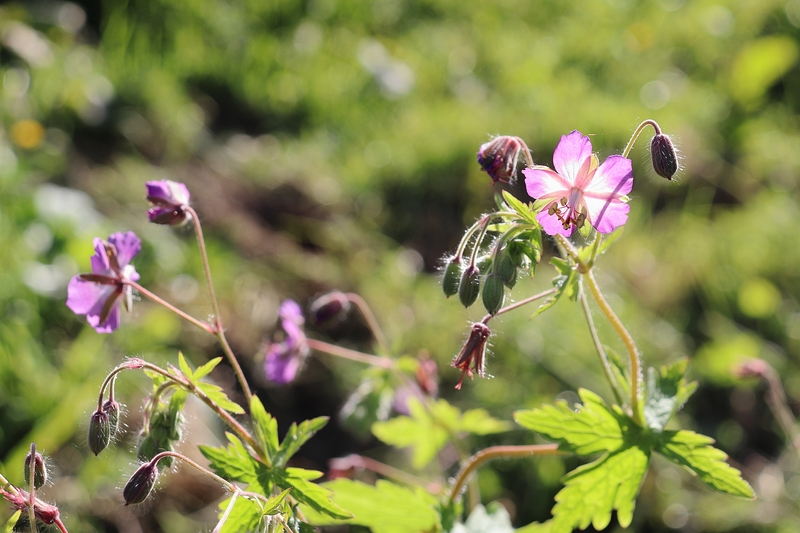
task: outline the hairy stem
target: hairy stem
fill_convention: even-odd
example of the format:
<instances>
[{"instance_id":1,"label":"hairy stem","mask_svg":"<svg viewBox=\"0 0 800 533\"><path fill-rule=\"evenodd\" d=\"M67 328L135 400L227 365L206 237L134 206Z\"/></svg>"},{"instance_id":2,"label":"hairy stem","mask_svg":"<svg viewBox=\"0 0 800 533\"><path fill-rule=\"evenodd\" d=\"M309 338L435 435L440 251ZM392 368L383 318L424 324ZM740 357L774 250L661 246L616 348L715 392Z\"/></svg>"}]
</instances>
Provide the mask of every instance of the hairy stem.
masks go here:
<instances>
[{"instance_id":1,"label":"hairy stem","mask_svg":"<svg viewBox=\"0 0 800 533\"><path fill-rule=\"evenodd\" d=\"M636 141L641 133L648 125L653 127L655 131L656 135L661 134L661 130L659 126L655 121L651 119L647 119L640 123L632 135L625 148L622 154L622 157L627 157Z\"/></svg>"},{"instance_id":2,"label":"hairy stem","mask_svg":"<svg viewBox=\"0 0 800 533\"><path fill-rule=\"evenodd\" d=\"M603 314L615 330L623 342L629 354L630 362L631 388L631 407L633 420L641 425L642 423L639 402L639 391L641 378L640 361L640 355L632 337L612 309L604 297L597 283L591 270L587 270L584 275L590 290Z\"/></svg>"},{"instance_id":3,"label":"hairy stem","mask_svg":"<svg viewBox=\"0 0 800 533\"><path fill-rule=\"evenodd\" d=\"M495 446L487 448L478 452L468 459L456 476L456 480L453 485L450 496L450 501L455 501L459 496L467 480L474 470L475 470L484 463L491 460L502 458L513 458L533 456L556 455L563 455L565 452L558 451L558 444L542 444L538 445L521 445Z\"/></svg>"},{"instance_id":4,"label":"hairy stem","mask_svg":"<svg viewBox=\"0 0 800 533\"><path fill-rule=\"evenodd\" d=\"M124 283L129 285L138 291L139 293L158 304L173 312L185 320L201 329L207 333L216 334L214 326L195 318L176 307L135 282L128 280L124 280Z\"/></svg>"},{"instance_id":5,"label":"hairy stem","mask_svg":"<svg viewBox=\"0 0 800 533\"><path fill-rule=\"evenodd\" d=\"M582 284L581 284L578 296L582 306L587 323L594 345L599 357L606 378L610 383L612 391L618 404L623 404L622 396L619 389L619 385L614 375L606 354L598 335L591 313L591 311Z\"/></svg>"},{"instance_id":6,"label":"hairy stem","mask_svg":"<svg viewBox=\"0 0 800 533\"><path fill-rule=\"evenodd\" d=\"M268 464L268 457L265 451L261 446L247 430L233 418L231 414L223 409L212 400L200 389L188 380L176 375L153 364L145 362L142 367L164 376L173 381L196 396L208 406L243 440L252 447L262 461Z\"/></svg>"},{"instance_id":7,"label":"hairy stem","mask_svg":"<svg viewBox=\"0 0 800 533\"><path fill-rule=\"evenodd\" d=\"M555 293L558 289L553 288L529 297L509 305L498 310L495 316L511 311L537 300ZM485 324L494 316L489 314L484 317L482 321Z\"/></svg>"},{"instance_id":8,"label":"hairy stem","mask_svg":"<svg viewBox=\"0 0 800 533\"><path fill-rule=\"evenodd\" d=\"M213 332L217 337L229 363L233 367L240 385L243 391L249 408L252 397L252 393L240 365L225 336L219 305L216 296L211 275L209 261L201 225L196 212L190 207L186 205L186 209L192 217L199 249L201 254L204 272L208 288L214 316L215 332Z\"/></svg>"},{"instance_id":9,"label":"hairy stem","mask_svg":"<svg viewBox=\"0 0 800 533\"><path fill-rule=\"evenodd\" d=\"M31 458L28 469L29 479L29 496L28 515L30 523L31 533L37 533L37 527L35 515L36 488L35 485L35 468L36 448L35 443L31 443L30 450L30 456Z\"/></svg>"}]
</instances>

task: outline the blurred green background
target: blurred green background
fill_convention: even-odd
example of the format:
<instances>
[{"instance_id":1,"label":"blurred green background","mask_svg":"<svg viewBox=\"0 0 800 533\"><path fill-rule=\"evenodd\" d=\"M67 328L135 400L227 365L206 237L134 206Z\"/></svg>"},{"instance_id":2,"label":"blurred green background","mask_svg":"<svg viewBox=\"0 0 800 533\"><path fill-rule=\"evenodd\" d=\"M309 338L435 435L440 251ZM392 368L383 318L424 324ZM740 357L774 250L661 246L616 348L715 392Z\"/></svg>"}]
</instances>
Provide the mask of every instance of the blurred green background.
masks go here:
<instances>
[{"instance_id":1,"label":"blurred green background","mask_svg":"<svg viewBox=\"0 0 800 533\"><path fill-rule=\"evenodd\" d=\"M295 385L280 388L265 382L258 345L274 331L279 301L289 296L303 303L331 288L358 292L372 304L397 355L428 353L440 366L442 396L463 408L485 407L499 419L587 387L610 399L578 305L565 301L530 323L525 310L496 319L488 371L495 379L470 382L456 394L457 371L447 366L480 312L443 299L436 274L441 256L454 249L464 228L493 205L491 182L474 161L477 147L495 133L522 136L539 164L549 164L559 137L575 128L589 135L601 157L620 152L639 121L653 117L682 149L682 170L675 184L654 176L644 139L632 151L636 180L625 234L599 262L599 280L651 366L688 355L701 388L679 415L680 425L713 436L757 491L759 500L748 503L710 493L688 474L656 459L644 483L631 531L791 532L800 529L800 466L764 401L764 385L734 380L730 369L745 357L763 357L779 371L792 404L800 397L800 261L798 173L800 169L800 0L564 0L469 2L450 0L138 0L89 0L74 3L47 0L0 4L0 458L4 475L19 483L22 461L31 441L51 457L54 482L43 495L58 502L70 531L187 532L211 529L221 490L185 469L169 474L154 501L143 508L123 508L119 490L134 467L136 435L149 382L139 374L124 375L117 388L127 404L127 432L114 449L94 458L85 445L87 423L103 376L126 355L174 363L179 348L197 365L218 354L214 342L146 300L138 303L115 334L101 337L64 306L67 280L89 267L92 237L133 229L145 242L135 262L143 284L202 319L210 312L192 231L147 225L144 181L170 178L187 184L209 240L212 268L231 342L265 404L278 418L283 432L292 421L327 414L334 420L300 452L301 466L327 470L327 459L357 452L409 469L407 457L342 424L337 413L359 382L360 366L315 356ZM483 501L503 500L518 526L548 518L560 476L575 462L549 459L499 462L480 469ZM202 406L190 403L183 452L221 437L221 429ZM364 325L354 318L314 335L367 351L372 349ZM552 272L543 264L533 280L519 282L511 297L519 299L549 286ZM531 442L532 435L516 431L467 443L472 450L496 442ZM235 397L234 379L227 366L211 375ZM611 329L600 324L603 342L620 349ZM421 474L452 476L451 463Z\"/></svg>"}]
</instances>

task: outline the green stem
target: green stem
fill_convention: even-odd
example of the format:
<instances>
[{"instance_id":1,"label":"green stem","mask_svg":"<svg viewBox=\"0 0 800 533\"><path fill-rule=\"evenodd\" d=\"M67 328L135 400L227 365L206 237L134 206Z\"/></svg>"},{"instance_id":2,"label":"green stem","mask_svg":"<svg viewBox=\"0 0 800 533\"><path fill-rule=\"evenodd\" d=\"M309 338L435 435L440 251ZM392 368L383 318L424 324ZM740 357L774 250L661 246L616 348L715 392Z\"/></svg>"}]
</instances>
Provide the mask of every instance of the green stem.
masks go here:
<instances>
[{"instance_id":1,"label":"green stem","mask_svg":"<svg viewBox=\"0 0 800 533\"><path fill-rule=\"evenodd\" d=\"M558 455L564 455L564 452L558 451L558 444L539 444L541 445L497 446L487 448L478 452L468 459L456 476L456 480L453 485L450 495L450 500L454 501L459 497L460 493L471 473L481 465L488 461L500 458L513 458L533 456Z\"/></svg>"},{"instance_id":2,"label":"green stem","mask_svg":"<svg viewBox=\"0 0 800 533\"><path fill-rule=\"evenodd\" d=\"M555 293L558 289L554 288L542 292L519 301L502 308L494 315L497 316L523 306L537 300ZM489 314L484 317L482 321L486 325L493 315Z\"/></svg>"},{"instance_id":3,"label":"green stem","mask_svg":"<svg viewBox=\"0 0 800 533\"><path fill-rule=\"evenodd\" d=\"M590 333L596 350L600 359L601 365L604 371L606 379L609 381L613 393L618 404L623 405L622 395L619 389L619 385L614 375L610 364L601 342L594 324L587 298L581 284L579 291L579 299L581 303Z\"/></svg>"},{"instance_id":4,"label":"green stem","mask_svg":"<svg viewBox=\"0 0 800 533\"><path fill-rule=\"evenodd\" d=\"M37 533L37 527L35 515L36 490L35 481L36 448L35 443L31 443L30 450L30 456L31 458L28 469L29 477L29 488L30 490L29 495L28 516L30 523L31 533Z\"/></svg>"},{"instance_id":5,"label":"green stem","mask_svg":"<svg viewBox=\"0 0 800 533\"><path fill-rule=\"evenodd\" d=\"M211 275L209 261L201 225L196 212L190 207L186 205L186 210L192 217L199 249L201 254L204 272L212 306L216 331L214 333L217 337L227 358L229 363L233 368L236 374L245 396L248 409L252 398L252 393L240 365L225 336L219 305L217 300Z\"/></svg>"},{"instance_id":6,"label":"green stem","mask_svg":"<svg viewBox=\"0 0 800 533\"><path fill-rule=\"evenodd\" d=\"M632 135L625 148L622 154L622 157L627 157L640 134L648 125L653 127L656 135L661 134L661 130L659 126L653 119L648 119L639 124L639 125L636 129Z\"/></svg>"},{"instance_id":7,"label":"green stem","mask_svg":"<svg viewBox=\"0 0 800 533\"><path fill-rule=\"evenodd\" d=\"M640 361L640 355L633 339L630 334L616 315L602 294L591 270L587 270L584 275L590 290L596 301L600 309L619 336L623 342L629 354L630 362L631 386L631 407L633 420L641 425L642 423L639 402L639 391L641 378Z\"/></svg>"}]
</instances>

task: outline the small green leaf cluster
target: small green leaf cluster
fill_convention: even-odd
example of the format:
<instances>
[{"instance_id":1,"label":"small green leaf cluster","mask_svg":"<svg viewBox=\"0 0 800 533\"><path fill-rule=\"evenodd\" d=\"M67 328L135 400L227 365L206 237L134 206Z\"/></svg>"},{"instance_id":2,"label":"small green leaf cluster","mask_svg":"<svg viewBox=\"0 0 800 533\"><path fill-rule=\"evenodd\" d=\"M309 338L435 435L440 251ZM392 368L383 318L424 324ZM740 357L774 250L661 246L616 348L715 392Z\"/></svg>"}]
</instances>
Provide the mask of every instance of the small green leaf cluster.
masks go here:
<instances>
[{"instance_id":1,"label":"small green leaf cluster","mask_svg":"<svg viewBox=\"0 0 800 533\"><path fill-rule=\"evenodd\" d=\"M419 469L425 467L443 449L446 444L459 438L461 434L466 433L477 435L484 435L511 430L511 424L491 417L484 409L475 409L462 412L442 398L425 405L413 397L409 402L410 416L399 416L385 422L379 422L373 425L372 430L373 434L385 443L398 447L412 447L412 467Z\"/></svg>"},{"instance_id":2,"label":"small green leaf cluster","mask_svg":"<svg viewBox=\"0 0 800 533\"><path fill-rule=\"evenodd\" d=\"M295 516L296 512L291 502L301 503L319 513L338 519L350 518L352 514L331 501L331 492L322 486L311 482L322 476L321 472L285 466L298 449L328 422L328 417L320 417L297 424L292 424L283 440L279 441L277 430L277 421L267 412L259 399L254 396L250 405L255 437L263 456L248 447L235 435L226 433L229 443L226 447L199 446L200 451L210 462L211 467L216 474L228 480L245 483L247 491L267 496L279 489L285 497L268 511L257 502L246 500L236 501L221 531L232 533L236 531L255 530L262 526L269 515L281 514Z\"/></svg>"},{"instance_id":3,"label":"small green leaf cluster","mask_svg":"<svg viewBox=\"0 0 800 533\"><path fill-rule=\"evenodd\" d=\"M563 401L532 410L518 411L514 417L519 424L559 443L559 449L585 457L599 456L591 462L577 468L563 477L564 487L557 495L549 530L554 533L567 533L576 528L584 529L591 525L598 530L605 528L611 521L612 511L616 510L618 523L624 528L631 524L637 494L654 451L691 472L712 489L739 497L754 498L753 490L742 478L740 472L726 463L726 454L712 446L714 440L687 430L665 430L666 423L693 391L697 384L685 382L686 361L682 360L657 370L650 368L646 394L647 400L643 408L647 427L640 426L618 406L607 407L603 400L593 392L583 389L578 392L583 403L576 412Z\"/></svg>"}]
</instances>

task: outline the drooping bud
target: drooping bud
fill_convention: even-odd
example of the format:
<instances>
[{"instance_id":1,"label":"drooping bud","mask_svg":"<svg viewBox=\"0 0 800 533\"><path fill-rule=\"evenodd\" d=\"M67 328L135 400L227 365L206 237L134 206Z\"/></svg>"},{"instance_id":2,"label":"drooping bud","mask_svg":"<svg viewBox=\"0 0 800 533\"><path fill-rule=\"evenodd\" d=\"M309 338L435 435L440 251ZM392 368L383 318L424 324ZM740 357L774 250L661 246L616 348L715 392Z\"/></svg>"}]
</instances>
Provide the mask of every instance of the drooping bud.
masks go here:
<instances>
[{"instance_id":1,"label":"drooping bud","mask_svg":"<svg viewBox=\"0 0 800 533\"><path fill-rule=\"evenodd\" d=\"M461 351L454 357L451 363L452 367L460 369L462 373L461 378L455 387L460 390L465 375L473 379L473 370L480 377L485 377L485 353L487 341L491 334L491 331L487 325L481 322L473 324L473 325L468 339Z\"/></svg>"},{"instance_id":2,"label":"drooping bud","mask_svg":"<svg viewBox=\"0 0 800 533\"><path fill-rule=\"evenodd\" d=\"M469 265L463 272L459 283L458 292L460 302L466 307L470 306L476 301L480 291L480 271L478 267L474 265Z\"/></svg>"},{"instance_id":3,"label":"drooping bud","mask_svg":"<svg viewBox=\"0 0 800 533\"><path fill-rule=\"evenodd\" d=\"M335 291L323 295L315 299L311 304L309 308L309 312L311 320L315 325L321 325L335 318L345 315L350 310L350 302L346 295L339 291Z\"/></svg>"},{"instance_id":4,"label":"drooping bud","mask_svg":"<svg viewBox=\"0 0 800 533\"><path fill-rule=\"evenodd\" d=\"M33 457L34 467L34 481L33 485L37 490L47 483L47 474L46 467L44 463L43 456L39 453L37 451ZM26 456L24 463L24 475L25 483L30 487L30 471L32 456L30 452Z\"/></svg>"},{"instance_id":5,"label":"drooping bud","mask_svg":"<svg viewBox=\"0 0 800 533\"><path fill-rule=\"evenodd\" d=\"M517 280L517 267L510 253L506 253L500 260L497 267L497 273L503 281L503 282L508 288L513 288Z\"/></svg>"},{"instance_id":6,"label":"drooping bud","mask_svg":"<svg viewBox=\"0 0 800 533\"><path fill-rule=\"evenodd\" d=\"M110 439L114 439L119 427L119 416L120 408L118 403L112 399L107 399L102 406L102 411L108 416L110 432Z\"/></svg>"},{"instance_id":7,"label":"drooping bud","mask_svg":"<svg viewBox=\"0 0 800 533\"><path fill-rule=\"evenodd\" d=\"M678 170L679 164L677 152L669 136L659 133L652 138L650 149L653 168L658 175L672 181L672 178Z\"/></svg>"},{"instance_id":8,"label":"drooping bud","mask_svg":"<svg viewBox=\"0 0 800 533\"><path fill-rule=\"evenodd\" d=\"M104 411L100 410L93 413L90 422L88 436L88 442L89 448L96 456L109 445L111 432L110 426L109 417Z\"/></svg>"},{"instance_id":9,"label":"drooping bud","mask_svg":"<svg viewBox=\"0 0 800 533\"><path fill-rule=\"evenodd\" d=\"M516 175L516 167L523 150L528 151L526 144L521 138L513 136L499 136L481 145L477 154L477 160L484 171L488 173L494 183L499 181L506 182L513 181Z\"/></svg>"},{"instance_id":10,"label":"drooping bud","mask_svg":"<svg viewBox=\"0 0 800 533\"><path fill-rule=\"evenodd\" d=\"M448 260L443 273L442 286L445 296L448 298L458 292L461 270L461 257L457 256L454 256Z\"/></svg>"},{"instance_id":11,"label":"drooping bud","mask_svg":"<svg viewBox=\"0 0 800 533\"><path fill-rule=\"evenodd\" d=\"M505 285L503 280L499 274L492 272L487 275L484 284L482 292L482 301L488 313L494 316L502 306L505 294Z\"/></svg>"},{"instance_id":12,"label":"drooping bud","mask_svg":"<svg viewBox=\"0 0 800 533\"><path fill-rule=\"evenodd\" d=\"M168 180L161 180L146 182L147 193L146 198L154 206L147 211L150 222L165 225L179 225L184 223L188 220L190 215L187 209L190 196L185 184Z\"/></svg>"},{"instance_id":13,"label":"drooping bud","mask_svg":"<svg viewBox=\"0 0 800 533\"><path fill-rule=\"evenodd\" d=\"M147 498L154 488L158 475L158 470L156 465L153 461L148 461L141 465L134 473L126 484L123 490L123 497L125 501L125 505L129 505L141 503Z\"/></svg>"}]
</instances>

